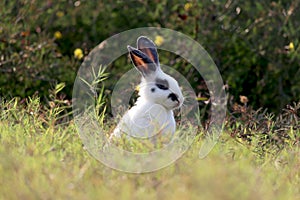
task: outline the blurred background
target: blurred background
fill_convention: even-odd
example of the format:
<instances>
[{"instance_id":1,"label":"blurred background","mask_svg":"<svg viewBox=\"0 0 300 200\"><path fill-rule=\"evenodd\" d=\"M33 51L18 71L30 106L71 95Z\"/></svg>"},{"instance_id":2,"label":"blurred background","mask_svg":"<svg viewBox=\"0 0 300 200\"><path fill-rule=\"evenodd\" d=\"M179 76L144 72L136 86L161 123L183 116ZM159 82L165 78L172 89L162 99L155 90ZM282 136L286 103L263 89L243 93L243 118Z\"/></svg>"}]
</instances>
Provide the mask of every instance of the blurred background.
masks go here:
<instances>
[{"instance_id":1,"label":"blurred background","mask_svg":"<svg viewBox=\"0 0 300 200\"><path fill-rule=\"evenodd\" d=\"M101 1L81 0L47 0L43 1L31 0L1 0L0 8L0 97L9 98L18 96L22 98L36 94L40 96L42 101L47 102L50 91L56 84L64 82L66 86L63 92L64 98L71 99L73 83L78 69L83 60L95 46L107 38L120 32L135 28L152 26L173 29L189 36L199 42L213 58L221 74L232 102L246 103L256 109L263 107L274 113L279 113L286 105L300 100L300 51L299 47L300 31L300 22L299 1L290 0L274 1L246 1L224 0L191 1L167 0L122 1L108 0ZM132 67L125 55L106 72L116 74L125 70L122 66ZM191 84L200 97L205 95L205 84L196 78L191 80ZM178 69L184 65L173 56L164 59L162 63L174 65ZM191 66L186 65L185 71L193 70Z\"/></svg>"}]
</instances>

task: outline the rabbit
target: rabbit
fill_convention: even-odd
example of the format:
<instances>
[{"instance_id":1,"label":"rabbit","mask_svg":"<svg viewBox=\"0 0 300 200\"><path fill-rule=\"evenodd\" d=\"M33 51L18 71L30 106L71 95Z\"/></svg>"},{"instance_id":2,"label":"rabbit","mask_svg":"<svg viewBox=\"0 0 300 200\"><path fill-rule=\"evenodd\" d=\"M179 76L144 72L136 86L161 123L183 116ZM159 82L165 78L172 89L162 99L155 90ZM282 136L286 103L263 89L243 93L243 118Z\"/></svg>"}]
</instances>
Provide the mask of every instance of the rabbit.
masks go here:
<instances>
[{"instance_id":1,"label":"rabbit","mask_svg":"<svg viewBox=\"0 0 300 200\"><path fill-rule=\"evenodd\" d=\"M139 96L134 106L125 113L109 138L119 137L123 134L127 134L131 137L142 138L149 138L153 137L157 134L161 134L163 136L169 134L174 134L176 129L176 123L174 118L173 109L180 108L184 100L180 87L175 79L161 70L157 48L153 41L144 36L140 36L137 40L137 49L128 45L129 56L133 64L142 76L138 95Z\"/></svg>"}]
</instances>

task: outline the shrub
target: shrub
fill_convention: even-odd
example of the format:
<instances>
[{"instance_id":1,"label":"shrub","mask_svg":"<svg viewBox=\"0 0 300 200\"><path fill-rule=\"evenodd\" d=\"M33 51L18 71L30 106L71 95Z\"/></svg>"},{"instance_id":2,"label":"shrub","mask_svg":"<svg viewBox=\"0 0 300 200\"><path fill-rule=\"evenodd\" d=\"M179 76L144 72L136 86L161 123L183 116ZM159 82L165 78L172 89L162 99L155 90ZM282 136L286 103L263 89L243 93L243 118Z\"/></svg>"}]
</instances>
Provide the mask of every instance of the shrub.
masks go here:
<instances>
[{"instance_id":1,"label":"shrub","mask_svg":"<svg viewBox=\"0 0 300 200\"><path fill-rule=\"evenodd\" d=\"M231 1L190 1L186 2L178 1L116 1L109 0L101 1L29 1L21 0L17 2L11 1L1 1L1 19L3 23L0 30L1 50L0 67L0 95L25 97L38 91L42 97L48 97L50 88L58 82L66 82L66 95L71 98L72 86L78 68L84 56L88 54L91 49L111 35L133 28L149 26L164 27L183 32L198 41L211 55L219 68L225 82L229 87L229 91L237 100L241 94L249 97L249 103L256 108L263 106L274 112L278 112L287 104L300 98L300 85L299 26L299 5L297 1L287 0L276 2L272 1L256 2L243 1L239 2ZM112 72L119 74L123 69L116 62ZM74 57L74 51L79 47L82 51L82 55ZM191 83L194 88L198 88L201 83L197 80ZM167 61L181 67L175 59ZM187 66L186 71L193 73L193 69ZM121 64L128 62L124 59Z\"/></svg>"}]
</instances>

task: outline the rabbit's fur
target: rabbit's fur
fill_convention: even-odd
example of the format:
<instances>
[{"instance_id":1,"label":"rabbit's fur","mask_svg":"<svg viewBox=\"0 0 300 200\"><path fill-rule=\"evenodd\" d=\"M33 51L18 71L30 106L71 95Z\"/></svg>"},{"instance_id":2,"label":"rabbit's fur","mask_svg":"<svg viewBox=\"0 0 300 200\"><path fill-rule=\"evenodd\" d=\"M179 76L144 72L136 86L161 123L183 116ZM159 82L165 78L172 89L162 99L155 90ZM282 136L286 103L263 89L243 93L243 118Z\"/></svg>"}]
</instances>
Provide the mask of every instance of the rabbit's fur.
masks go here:
<instances>
[{"instance_id":1,"label":"rabbit's fur","mask_svg":"<svg viewBox=\"0 0 300 200\"><path fill-rule=\"evenodd\" d=\"M173 113L173 109L178 108L181 106L184 100L180 87L175 79L161 70L157 50L155 45L149 38L142 36L137 39L137 49L130 46L127 46L132 63L141 74L142 78L140 85L139 96L134 106L129 110L124 115L111 136L111 138L115 137L119 137L124 133L130 136L141 138L148 138L154 136L159 133L163 136L165 134L174 134L176 129L176 125Z\"/></svg>"}]
</instances>

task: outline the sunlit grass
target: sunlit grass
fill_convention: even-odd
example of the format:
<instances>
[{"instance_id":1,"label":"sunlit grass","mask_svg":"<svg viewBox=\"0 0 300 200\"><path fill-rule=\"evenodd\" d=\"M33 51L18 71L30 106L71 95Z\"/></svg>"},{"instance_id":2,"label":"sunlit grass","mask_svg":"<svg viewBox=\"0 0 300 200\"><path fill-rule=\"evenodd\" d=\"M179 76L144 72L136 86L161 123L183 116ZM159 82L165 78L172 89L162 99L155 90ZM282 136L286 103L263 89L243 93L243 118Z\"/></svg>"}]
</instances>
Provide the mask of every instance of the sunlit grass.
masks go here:
<instances>
[{"instance_id":1,"label":"sunlit grass","mask_svg":"<svg viewBox=\"0 0 300 200\"><path fill-rule=\"evenodd\" d=\"M198 153L204 138L199 137L192 146L179 160L167 167L155 172L143 174L132 174L116 171L107 167L93 158L86 152L78 135L73 121L61 125L44 123L53 117L40 110L41 106L35 98L25 106L19 106L12 101L2 104L2 108L0 127L0 199L296 199L300 197L300 154L299 147L292 142L276 155L267 153L262 158L254 149L235 140L226 133L222 135L220 140L211 153L204 159L198 159Z\"/></svg>"}]
</instances>

